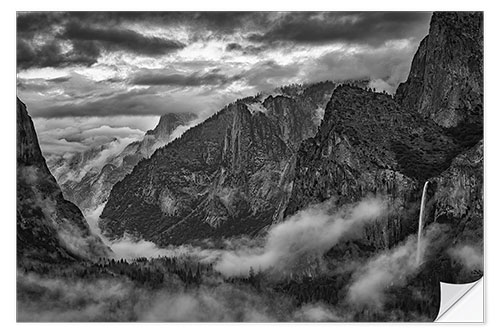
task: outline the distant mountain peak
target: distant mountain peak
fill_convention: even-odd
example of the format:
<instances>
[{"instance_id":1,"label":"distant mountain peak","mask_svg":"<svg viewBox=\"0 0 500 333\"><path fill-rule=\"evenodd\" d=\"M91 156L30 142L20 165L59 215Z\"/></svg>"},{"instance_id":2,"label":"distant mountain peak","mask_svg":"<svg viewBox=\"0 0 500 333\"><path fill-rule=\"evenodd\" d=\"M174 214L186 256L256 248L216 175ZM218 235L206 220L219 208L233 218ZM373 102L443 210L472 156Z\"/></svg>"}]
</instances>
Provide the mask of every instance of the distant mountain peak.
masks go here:
<instances>
[{"instance_id":1,"label":"distant mountain peak","mask_svg":"<svg viewBox=\"0 0 500 333\"><path fill-rule=\"evenodd\" d=\"M161 116L157 125L154 129L146 131L146 135L152 135L158 138L168 138L177 127L181 125L186 125L190 121L196 119L196 115L192 113L168 113Z\"/></svg>"},{"instance_id":2,"label":"distant mountain peak","mask_svg":"<svg viewBox=\"0 0 500 333\"><path fill-rule=\"evenodd\" d=\"M51 160L50 165L51 169L58 180L66 197L77 204L85 212L95 209L106 201L113 185L125 177L141 159L150 157L154 151L170 142L171 136L179 126L186 126L197 117L191 113L170 113L161 116L159 122L155 128L146 132L142 140L133 142L125 146L116 137L111 141L101 145L93 147L83 152L75 154L67 159L63 157Z\"/></svg>"}]
</instances>

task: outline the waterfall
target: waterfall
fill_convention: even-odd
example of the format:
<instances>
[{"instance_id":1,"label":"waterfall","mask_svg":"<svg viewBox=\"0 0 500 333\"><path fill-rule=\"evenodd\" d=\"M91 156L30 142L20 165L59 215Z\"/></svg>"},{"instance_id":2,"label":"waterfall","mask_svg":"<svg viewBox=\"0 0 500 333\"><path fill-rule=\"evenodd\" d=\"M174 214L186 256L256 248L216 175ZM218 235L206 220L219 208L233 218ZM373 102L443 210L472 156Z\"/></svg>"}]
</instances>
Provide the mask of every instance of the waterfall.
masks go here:
<instances>
[{"instance_id":1,"label":"waterfall","mask_svg":"<svg viewBox=\"0 0 500 333\"><path fill-rule=\"evenodd\" d=\"M423 228L425 211L425 205L426 193L428 184L427 180L424 185L423 191L422 194L419 219L418 231L417 250L417 260L416 258L417 265L419 265L421 260L421 241Z\"/></svg>"}]
</instances>

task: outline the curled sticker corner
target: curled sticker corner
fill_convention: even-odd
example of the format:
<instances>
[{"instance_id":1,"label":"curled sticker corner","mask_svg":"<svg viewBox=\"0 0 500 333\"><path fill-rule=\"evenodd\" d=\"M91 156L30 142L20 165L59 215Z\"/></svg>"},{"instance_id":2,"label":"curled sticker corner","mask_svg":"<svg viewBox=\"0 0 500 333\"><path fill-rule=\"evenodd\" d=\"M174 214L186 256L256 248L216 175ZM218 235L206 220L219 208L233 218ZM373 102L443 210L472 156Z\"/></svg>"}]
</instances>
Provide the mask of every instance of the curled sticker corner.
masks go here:
<instances>
[{"instance_id":1,"label":"curled sticker corner","mask_svg":"<svg viewBox=\"0 0 500 333\"><path fill-rule=\"evenodd\" d=\"M440 282L440 291L441 295L439 312L434 322L450 323L453 322L463 322L480 323L484 322L484 299L483 295L484 287L484 278L481 278L475 282L464 284L452 284Z\"/></svg>"}]
</instances>

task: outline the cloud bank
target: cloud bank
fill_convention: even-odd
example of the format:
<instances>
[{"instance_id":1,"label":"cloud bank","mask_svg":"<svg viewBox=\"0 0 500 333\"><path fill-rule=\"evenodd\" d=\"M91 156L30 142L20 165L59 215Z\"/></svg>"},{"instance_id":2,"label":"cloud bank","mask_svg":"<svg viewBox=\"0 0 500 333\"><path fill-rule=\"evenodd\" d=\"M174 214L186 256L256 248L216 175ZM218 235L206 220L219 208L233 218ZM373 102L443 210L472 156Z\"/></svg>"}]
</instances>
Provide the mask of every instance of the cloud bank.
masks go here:
<instances>
[{"instance_id":1,"label":"cloud bank","mask_svg":"<svg viewBox=\"0 0 500 333\"><path fill-rule=\"evenodd\" d=\"M255 270L270 270L277 274L287 274L293 271L296 272L301 270L301 265L307 265L311 260L320 259L323 254L345 237L352 236L365 225L381 217L386 211L386 204L379 198L369 198L351 206L343 207L336 211L331 202L326 203L306 209L289 218L282 223L273 227L269 230L264 247L244 248L224 253L216 264L215 269L228 276L239 275L247 276L251 267Z\"/></svg>"},{"instance_id":2,"label":"cloud bank","mask_svg":"<svg viewBox=\"0 0 500 333\"><path fill-rule=\"evenodd\" d=\"M107 123L110 127L125 117L138 116L158 116L168 113L191 112L204 117L215 113L225 105L237 99L288 84L329 80L369 79L373 88L393 92L408 73L412 57L420 41L427 32L431 14L420 12L151 12L40 12L26 13L20 12L17 16L17 94L28 106L30 114L36 119L83 118L90 117L115 118ZM65 150L69 152L82 151L80 143L65 139L59 142L44 140L41 144L44 151Z\"/></svg>"},{"instance_id":3,"label":"cloud bank","mask_svg":"<svg viewBox=\"0 0 500 333\"><path fill-rule=\"evenodd\" d=\"M360 305L366 305L380 309L384 304L386 291L389 287L398 286L404 286L409 276L417 272L419 266L416 261L417 242L415 237L411 236L402 244L392 249L379 254L372 258L366 263L359 265L362 267L354 274L354 280L351 284L348 291L348 299L350 303Z\"/></svg>"},{"instance_id":4,"label":"cloud bank","mask_svg":"<svg viewBox=\"0 0 500 333\"><path fill-rule=\"evenodd\" d=\"M153 290L142 288L126 280L98 279L97 280L48 278L35 274L18 272L17 283L19 290L17 306L17 321L22 322L112 321L167 322L264 322L287 321L335 321L340 318L333 308L320 303L307 304L297 308L289 297L273 293L267 294L259 293L254 289L240 285L235 285L221 282L193 289L184 289L182 283L169 275L169 285L159 290ZM30 292L42 294L43 298L34 298Z\"/></svg>"}]
</instances>

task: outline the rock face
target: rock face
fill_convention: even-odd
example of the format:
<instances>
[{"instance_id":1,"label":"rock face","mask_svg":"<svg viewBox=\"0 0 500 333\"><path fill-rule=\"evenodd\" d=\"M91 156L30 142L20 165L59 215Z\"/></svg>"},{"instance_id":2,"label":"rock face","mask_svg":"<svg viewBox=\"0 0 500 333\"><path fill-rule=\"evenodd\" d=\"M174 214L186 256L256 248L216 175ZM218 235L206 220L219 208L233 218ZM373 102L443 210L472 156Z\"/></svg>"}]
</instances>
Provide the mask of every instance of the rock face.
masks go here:
<instances>
[{"instance_id":1,"label":"rock face","mask_svg":"<svg viewBox=\"0 0 500 333\"><path fill-rule=\"evenodd\" d=\"M157 144L163 143L170 138L171 134L180 126L188 124L191 121L195 119L195 115L190 113L185 113L181 114L175 113L170 113L161 116L158 125L152 130L146 131L146 136L150 139L154 139L155 141L159 141Z\"/></svg>"},{"instance_id":2,"label":"rock face","mask_svg":"<svg viewBox=\"0 0 500 333\"><path fill-rule=\"evenodd\" d=\"M428 36L423 39L413 60L407 81L399 86L396 94L396 98L406 110L416 112L430 118L443 127L455 127L463 124L469 126L482 126L483 116L483 26L482 13L460 12L438 12L433 15Z\"/></svg>"},{"instance_id":3,"label":"rock face","mask_svg":"<svg viewBox=\"0 0 500 333\"><path fill-rule=\"evenodd\" d=\"M483 215L482 75L482 39L477 36L481 33L482 15L463 13L436 13L432 19L430 33L423 41L413 61L408 80L399 87L394 99L390 96L346 85L336 88L326 108L324 119L317 134L312 138L303 142L297 154L292 193L284 215L291 215L304 206L337 197L340 204L355 202L369 194L387 197L392 211L388 218L365 229L365 236L361 240L365 249L389 248L416 231L421 193L425 181L430 181L429 187L426 225L437 224L443 231L433 245L434 256L428 263L435 274L433 278L454 281L470 280L471 276L463 273L453 275L453 266L449 253L454 246L465 243L477 249L482 257Z\"/></svg>"},{"instance_id":4,"label":"rock face","mask_svg":"<svg viewBox=\"0 0 500 333\"><path fill-rule=\"evenodd\" d=\"M150 157L156 149L168 143L172 134L179 126L186 125L196 117L192 114L178 114L170 113L162 116L157 126L152 130L147 131L142 140L133 142L124 147L120 141L116 139L109 143L74 155L68 160L64 158L50 160L49 166L59 183L65 196L83 210L91 211L105 203L113 186L131 172L135 166L141 159Z\"/></svg>"},{"instance_id":5,"label":"rock face","mask_svg":"<svg viewBox=\"0 0 500 333\"><path fill-rule=\"evenodd\" d=\"M444 130L433 122L416 113L405 111L388 95L352 86L342 85L335 90L326 108L324 119L316 136L304 142L298 152L292 193L285 215L290 215L309 205L331 199L337 199L339 204L353 203L370 194L381 195L388 198L394 211L412 211L413 201L418 200L421 186L425 180L442 172L450 165L453 152L459 148L452 138L447 136ZM403 224L404 216L394 215L379 223L376 229L367 229L366 239L371 246L386 248L401 240L403 236L414 230L413 226Z\"/></svg>"},{"instance_id":6,"label":"rock face","mask_svg":"<svg viewBox=\"0 0 500 333\"><path fill-rule=\"evenodd\" d=\"M306 87L299 86L282 89L278 94L267 96L258 95L240 100L228 106L201 124L189 130L180 138L155 152L150 159L140 161L133 172L114 186L101 217L101 227L109 237L115 238L127 233L161 244L176 244L199 239L247 234L252 235L280 218L290 193L290 176L295 160L294 154L300 142L316 132L324 106L335 86L331 81Z\"/></svg>"},{"instance_id":7,"label":"rock face","mask_svg":"<svg viewBox=\"0 0 500 333\"><path fill-rule=\"evenodd\" d=\"M432 187L432 204L427 219L427 223L435 223L447 225L450 231L446 240L446 247L460 250L466 248L473 249L478 254L482 255L484 242L483 222L484 200L484 183L483 166L484 162L483 151L483 142L482 140L473 147L456 157L446 171L430 180ZM475 262L471 263L470 259L466 264L470 269L454 278L450 278L451 282L462 283L473 278L473 268L482 268L482 263ZM472 267L474 265L480 267Z\"/></svg>"},{"instance_id":8,"label":"rock face","mask_svg":"<svg viewBox=\"0 0 500 333\"><path fill-rule=\"evenodd\" d=\"M64 199L62 192L47 166L39 146L37 136L32 121L27 112L25 104L17 98L17 252L18 260L36 259L46 261L89 259L109 255L109 250L98 237L92 235L86 222L80 210L72 203Z\"/></svg>"}]
</instances>

